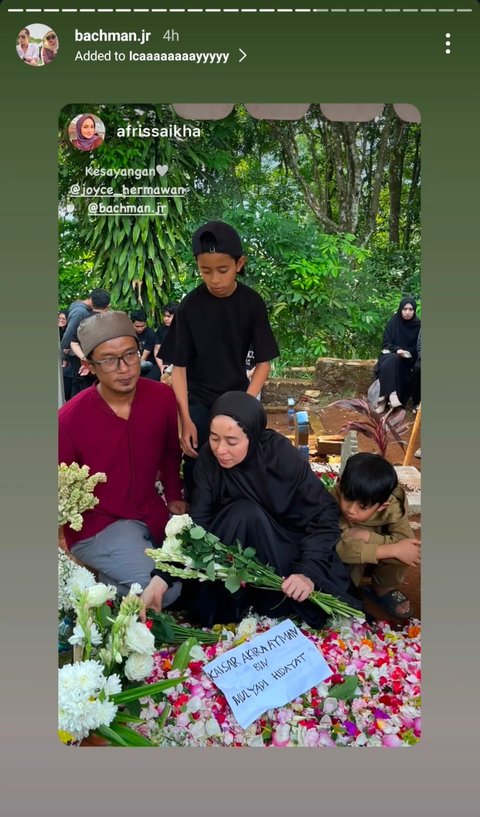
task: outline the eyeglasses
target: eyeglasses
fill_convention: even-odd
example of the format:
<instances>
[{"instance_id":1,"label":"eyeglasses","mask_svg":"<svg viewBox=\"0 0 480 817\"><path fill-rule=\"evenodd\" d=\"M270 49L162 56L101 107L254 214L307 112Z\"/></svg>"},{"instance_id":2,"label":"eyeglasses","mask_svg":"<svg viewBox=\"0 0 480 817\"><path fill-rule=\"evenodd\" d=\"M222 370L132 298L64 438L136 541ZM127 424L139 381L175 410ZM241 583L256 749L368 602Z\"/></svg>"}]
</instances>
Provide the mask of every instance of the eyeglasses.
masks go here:
<instances>
[{"instance_id":1,"label":"eyeglasses","mask_svg":"<svg viewBox=\"0 0 480 817\"><path fill-rule=\"evenodd\" d=\"M99 365L105 373L112 372L118 370L121 360L129 367L130 367L138 363L141 356L139 350L130 350L120 356L111 356L98 361L91 359L88 360L95 365Z\"/></svg>"},{"instance_id":2,"label":"eyeglasses","mask_svg":"<svg viewBox=\"0 0 480 817\"><path fill-rule=\"evenodd\" d=\"M47 35L46 39L49 40L56 40L56 35L54 34L50 35Z\"/></svg>"}]
</instances>

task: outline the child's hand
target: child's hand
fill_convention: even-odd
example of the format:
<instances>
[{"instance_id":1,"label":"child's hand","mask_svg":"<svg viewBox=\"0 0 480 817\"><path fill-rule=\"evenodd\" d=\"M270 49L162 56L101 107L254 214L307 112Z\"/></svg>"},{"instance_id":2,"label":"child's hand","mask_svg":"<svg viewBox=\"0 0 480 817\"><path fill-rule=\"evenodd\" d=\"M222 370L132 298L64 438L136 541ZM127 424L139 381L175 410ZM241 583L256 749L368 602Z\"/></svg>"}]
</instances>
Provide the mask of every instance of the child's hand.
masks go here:
<instances>
[{"instance_id":1,"label":"child's hand","mask_svg":"<svg viewBox=\"0 0 480 817\"><path fill-rule=\"evenodd\" d=\"M196 458L198 455L197 447L198 443L198 435L196 425L190 420L182 424L182 432L180 440L182 450L188 457Z\"/></svg>"},{"instance_id":2,"label":"child's hand","mask_svg":"<svg viewBox=\"0 0 480 817\"><path fill-rule=\"evenodd\" d=\"M405 539L398 542L394 545L395 553L395 558L407 565L411 567L419 566L421 561L420 544L418 540L412 539Z\"/></svg>"}]
</instances>

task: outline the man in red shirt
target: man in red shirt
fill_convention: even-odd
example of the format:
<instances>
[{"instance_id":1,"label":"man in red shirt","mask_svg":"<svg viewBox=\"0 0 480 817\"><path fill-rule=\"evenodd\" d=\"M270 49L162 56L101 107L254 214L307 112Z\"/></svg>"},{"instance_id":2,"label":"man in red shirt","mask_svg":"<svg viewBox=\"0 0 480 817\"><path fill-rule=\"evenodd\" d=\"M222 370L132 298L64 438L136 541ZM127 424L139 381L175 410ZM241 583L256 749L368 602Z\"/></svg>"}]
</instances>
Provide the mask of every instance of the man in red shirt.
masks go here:
<instances>
[{"instance_id":1,"label":"man in red shirt","mask_svg":"<svg viewBox=\"0 0 480 817\"><path fill-rule=\"evenodd\" d=\"M169 387L140 377L140 357L135 328L124 312L106 312L84 319L78 329L78 339L91 372L99 382L83 391L59 410L59 462L89 465L90 473L105 472L107 483L97 485L95 492L100 502L94 508L83 513L83 528L78 532L64 525L66 543L74 556L98 572L100 581L116 585L121 596L127 593L132 583L137 581L144 589L143 599L147 607L158 610L172 603L179 595L181 586L166 574L150 576L155 564L144 553L145 547L161 545L169 513L184 513L186 509L179 472L181 454L179 445L175 394ZM159 495L155 484L160 479L165 496Z\"/></svg>"}]
</instances>

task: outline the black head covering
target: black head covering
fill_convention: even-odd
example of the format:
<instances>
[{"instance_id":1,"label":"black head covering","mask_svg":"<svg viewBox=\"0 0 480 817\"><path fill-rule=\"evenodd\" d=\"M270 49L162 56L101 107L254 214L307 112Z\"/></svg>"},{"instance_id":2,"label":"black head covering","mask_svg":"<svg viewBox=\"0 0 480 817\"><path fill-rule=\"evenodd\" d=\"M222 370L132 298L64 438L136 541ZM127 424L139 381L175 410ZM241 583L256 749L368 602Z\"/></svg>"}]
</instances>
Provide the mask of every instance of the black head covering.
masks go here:
<instances>
[{"instance_id":1,"label":"black head covering","mask_svg":"<svg viewBox=\"0 0 480 817\"><path fill-rule=\"evenodd\" d=\"M197 523L207 528L232 504L234 514L236 500L247 500L259 506L273 520L271 537L275 538L275 525L280 525L286 536L291 532L299 548L300 556L293 569L308 575L319 586L329 587L328 592L334 592L338 568L343 575L344 569L336 554L335 547L340 535L338 524L339 509L335 501L312 471L309 465L287 438L275 431L266 428L266 414L260 402L244 392L227 392L216 401L212 409L212 417L225 415L235 420L248 436L249 446L245 459L233 468L223 468L215 457L208 442L202 447L194 471L195 487L189 513Z\"/></svg>"},{"instance_id":2,"label":"black head covering","mask_svg":"<svg viewBox=\"0 0 480 817\"><path fill-rule=\"evenodd\" d=\"M237 391L231 391L225 393L215 401L211 411L211 419L217 416L222 415L228 416L234 419L247 436L249 441L248 457L251 453L260 440L262 433L266 430L267 418L266 413L261 403L255 398L245 392Z\"/></svg>"},{"instance_id":3,"label":"black head covering","mask_svg":"<svg viewBox=\"0 0 480 817\"><path fill-rule=\"evenodd\" d=\"M219 492L231 497L248 498L260 504L274 515L281 514L292 505L294 498L298 499L299 487L312 476L315 487L319 481L315 478L308 464L290 442L283 435L266 427L267 418L264 408L256 398L244 392L231 391L226 393L216 400L212 408L211 418L220 415L232 417L245 432L249 440L249 447L245 459L237 465L227 469L220 466L210 449L211 456L215 462L216 479ZM315 500L313 496L305 497L306 505L314 504Z\"/></svg>"},{"instance_id":4,"label":"black head covering","mask_svg":"<svg viewBox=\"0 0 480 817\"><path fill-rule=\"evenodd\" d=\"M393 351L397 348L408 350L416 358L416 346L421 324L420 320L416 315L417 302L412 296L405 296L401 300L397 311L387 324L385 331L385 340L384 344ZM414 309L414 313L411 319L407 320L402 317L402 310L406 304L411 304Z\"/></svg>"}]
</instances>

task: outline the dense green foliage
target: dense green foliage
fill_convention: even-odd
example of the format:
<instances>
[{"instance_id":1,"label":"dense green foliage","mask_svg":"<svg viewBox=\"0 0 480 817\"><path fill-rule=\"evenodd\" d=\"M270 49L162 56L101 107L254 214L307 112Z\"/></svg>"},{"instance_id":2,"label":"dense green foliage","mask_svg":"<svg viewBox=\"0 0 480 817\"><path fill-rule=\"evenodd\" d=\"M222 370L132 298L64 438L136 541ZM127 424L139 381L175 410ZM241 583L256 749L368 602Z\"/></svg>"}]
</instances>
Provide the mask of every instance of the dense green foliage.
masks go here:
<instances>
[{"instance_id":1,"label":"dense green foliage","mask_svg":"<svg viewBox=\"0 0 480 817\"><path fill-rule=\"evenodd\" d=\"M220 218L234 225L242 237L247 261L245 280L264 296L281 349L281 366L312 364L318 356L368 357L377 355L384 326L404 293L420 294L420 167L418 126L402 122L388 105L378 120L362 124L328 122L315 104L304 119L294 123L256 121L240 106L225 120L187 124L201 127L201 136L184 140L173 138L117 138L115 130L129 122L143 126L184 124L168 106L121 106L90 106L105 124L107 136L103 145L91 154L73 150L64 134L68 122L81 110L71 106L62 112L60 150L60 254L59 297L62 306L96 284L107 288L117 309L144 305L153 326L159 322L162 305L172 299L178 300L200 282L190 250L190 235L201 222ZM154 167L168 164L168 174L153 180L107 179L117 194L125 184L188 187L184 198L170 196L161 200L166 206L166 218L130 215L91 217L86 210L91 199L71 197L70 186L85 184L85 168ZM133 203L146 200L134 195L120 200Z\"/></svg>"}]
</instances>

